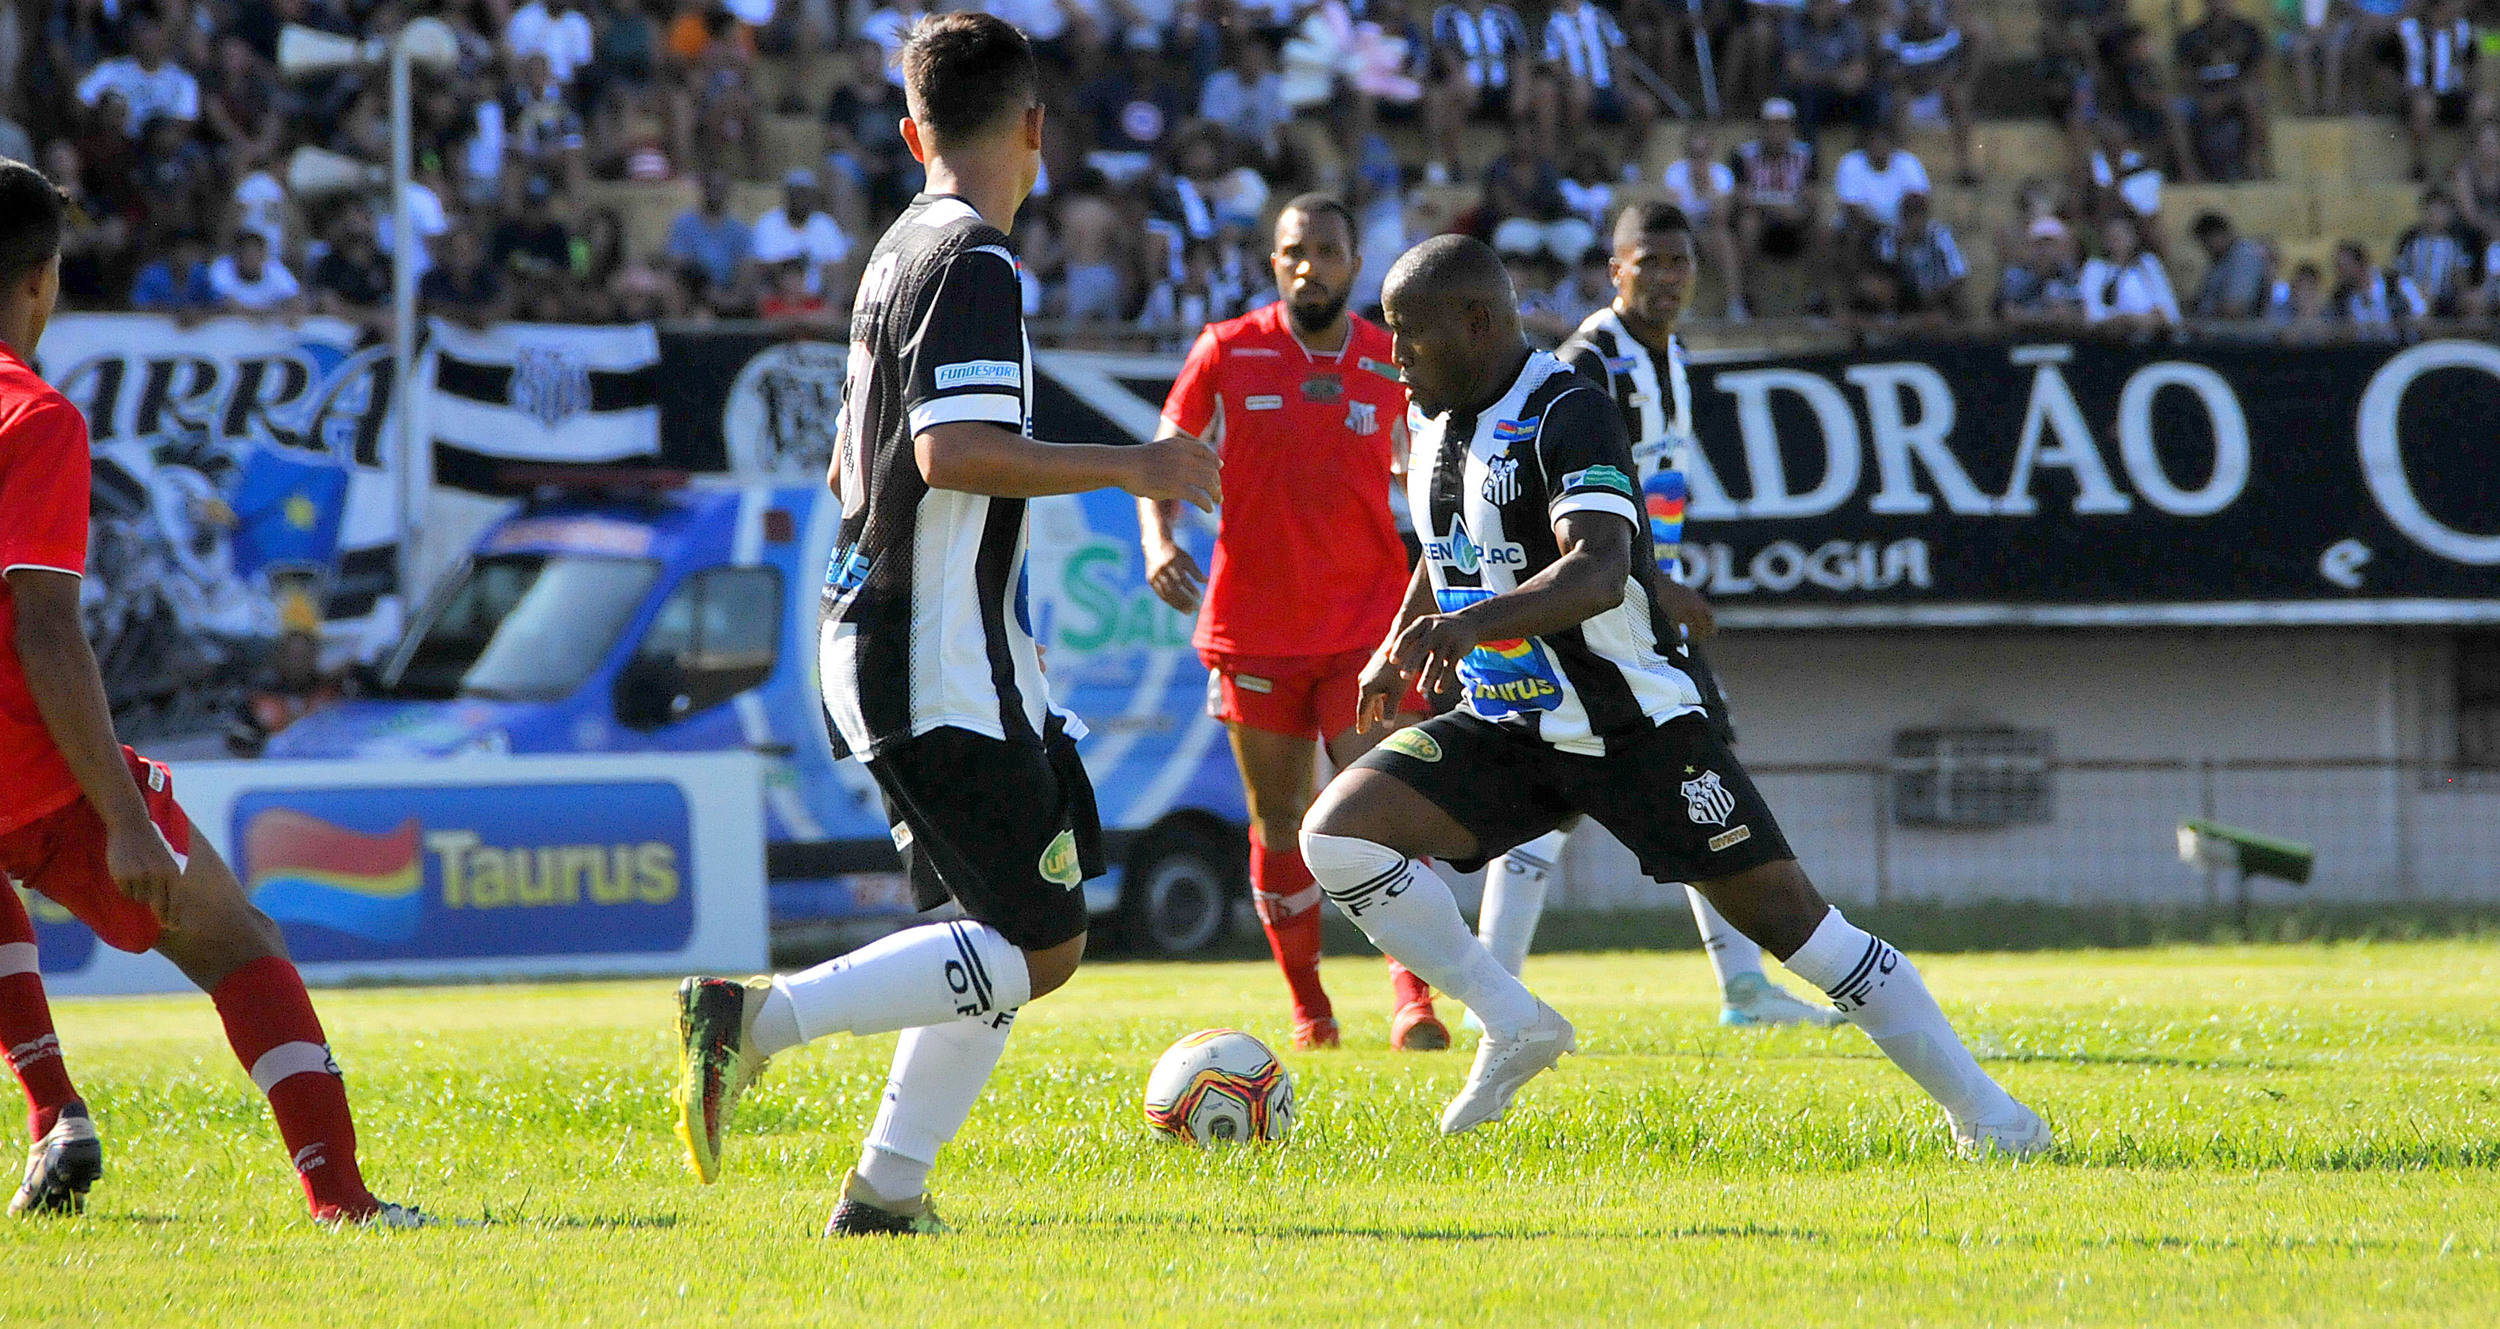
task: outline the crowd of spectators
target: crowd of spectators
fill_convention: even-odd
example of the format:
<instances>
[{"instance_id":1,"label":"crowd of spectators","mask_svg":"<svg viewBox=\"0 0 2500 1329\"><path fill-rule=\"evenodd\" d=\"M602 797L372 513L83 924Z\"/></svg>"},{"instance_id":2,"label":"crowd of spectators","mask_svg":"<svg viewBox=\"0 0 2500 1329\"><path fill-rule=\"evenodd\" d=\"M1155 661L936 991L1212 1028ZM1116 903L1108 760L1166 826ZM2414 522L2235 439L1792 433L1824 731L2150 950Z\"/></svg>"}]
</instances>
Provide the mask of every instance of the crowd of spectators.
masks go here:
<instances>
[{"instance_id":1,"label":"crowd of spectators","mask_svg":"<svg viewBox=\"0 0 2500 1329\"><path fill-rule=\"evenodd\" d=\"M1505 255L1533 330L1557 336L1606 297L1601 235L1629 191L1662 191L1691 217L1731 319L1762 306L1761 272L1803 264L1808 315L1942 327L1989 315L2023 327L2158 335L2188 318L2277 324L2285 337L2321 337L2500 312L2500 106L2476 90L2482 31L2463 0L2288 0L2255 19L2211 0L2163 51L2122 0L2043 0L2037 53L2005 53L1959 0L1555 0L1545 5L1453 0L984 0L1035 38L1050 116L1043 185L1014 230L1030 313L1071 336L1153 333L1175 340L1268 298L1261 225L1272 200L1309 187L1339 192L1359 217L1368 302L1390 260L1429 227L1472 229ZM733 317L838 327L868 244L920 184L896 125L905 112L891 54L931 0L343 0L28 0L0 7L0 153L43 163L74 203L63 288L73 307L159 310L179 316L329 314L385 326L396 248L410 245L426 310L463 323ZM2165 183L2256 181L2275 171L2266 66L2280 59L2301 112L2367 107L2400 115L2423 192L2419 222L2384 256L2347 242L2324 271L2206 214L2175 239L2161 208ZM419 12L443 17L458 34L457 67L419 82L409 236L397 236L388 201L351 192L301 197L286 184L288 153L307 144L378 162L389 150L387 85L377 70L285 78L275 60L286 24L356 35L389 31ZM1937 200L1936 178L1976 185L1974 87L1989 64L2020 67L2071 149L2064 177L2028 182L1994 243L1993 299ZM1662 175L1643 166L1644 131L1702 98L1695 36L1715 53L1715 92L1741 133L1692 118ZM639 251L606 182L682 182L696 201ZM767 149L770 120L794 115L821 129L824 153L800 166ZM1903 145L1905 125L1937 127L1951 160L1928 164ZM1471 189L1470 205L1439 216L1418 199L1446 184ZM2463 126L2468 147L2452 164L2433 160L2436 126ZM1471 125L1507 134L1491 161L1470 160ZM2172 266L2198 255L2202 284L2174 289Z\"/></svg>"}]
</instances>

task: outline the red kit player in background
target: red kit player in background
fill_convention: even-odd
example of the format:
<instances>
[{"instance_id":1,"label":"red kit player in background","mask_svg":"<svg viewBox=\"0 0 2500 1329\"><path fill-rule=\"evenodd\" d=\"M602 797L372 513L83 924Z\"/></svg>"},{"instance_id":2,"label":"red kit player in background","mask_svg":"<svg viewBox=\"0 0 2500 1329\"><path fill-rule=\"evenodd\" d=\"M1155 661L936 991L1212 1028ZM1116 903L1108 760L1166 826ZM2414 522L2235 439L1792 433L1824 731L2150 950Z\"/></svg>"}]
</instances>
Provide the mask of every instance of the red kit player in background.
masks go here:
<instances>
[{"instance_id":1,"label":"red kit player in background","mask_svg":"<svg viewBox=\"0 0 2500 1329\"><path fill-rule=\"evenodd\" d=\"M1322 894L1298 851L1299 824L1313 797L1316 743L1341 770L1390 731L1355 732L1360 673L1399 607L1411 569L1389 505L1394 460L1402 454L1407 403L1386 331L1345 309L1360 264L1351 213L1333 197L1306 194L1289 202L1277 218L1271 262L1280 302L1204 330L1166 399L1158 437L1191 436L1220 450L1225 499L1210 574L1172 538L1177 505L1140 501L1147 578L1165 603L1199 617L1192 642L1211 671L1210 713L1226 722L1247 795L1252 898L1294 999L1294 1046L1335 1046L1339 1031L1319 975ZM1439 1050L1450 1043L1427 984L1391 962L1397 1004L1391 1043L1402 1050Z\"/></svg>"},{"instance_id":2,"label":"red kit player in background","mask_svg":"<svg viewBox=\"0 0 2500 1329\"><path fill-rule=\"evenodd\" d=\"M117 743L101 679L83 631L79 605L88 531L90 456L85 420L27 364L55 307L65 204L56 187L24 163L0 159L0 874L61 904L117 949L162 953L213 998L231 1046L270 1105L317 1221L423 1226L418 1210L375 1200L360 1177L347 1095L321 1026L275 924L250 904L235 877L175 804L168 769ZM27 1095L35 1144L11 1213L75 1212L102 1169L102 1151L91 1118L68 1076L41 983L32 921L15 890L0 887L0 1042Z\"/></svg>"}]
</instances>

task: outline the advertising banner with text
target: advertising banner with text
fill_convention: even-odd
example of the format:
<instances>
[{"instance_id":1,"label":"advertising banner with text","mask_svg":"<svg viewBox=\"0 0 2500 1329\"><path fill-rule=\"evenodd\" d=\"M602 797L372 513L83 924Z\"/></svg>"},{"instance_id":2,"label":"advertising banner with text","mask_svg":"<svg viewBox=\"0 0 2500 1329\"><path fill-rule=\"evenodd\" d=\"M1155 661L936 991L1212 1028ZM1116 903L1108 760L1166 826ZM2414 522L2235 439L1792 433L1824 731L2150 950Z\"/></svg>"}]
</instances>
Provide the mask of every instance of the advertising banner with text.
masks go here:
<instances>
[{"instance_id":1,"label":"advertising banner with text","mask_svg":"<svg viewBox=\"0 0 2500 1329\"><path fill-rule=\"evenodd\" d=\"M1691 372L1700 455L1691 462L1685 553L1691 575L1732 626L2049 625L2500 622L2500 346L2443 340L2413 347L2147 348L1994 342L1770 359L1702 356ZM1075 440L1086 426L1146 436L1177 363L1167 357L1038 353L1037 434Z\"/></svg>"}]
</instances>

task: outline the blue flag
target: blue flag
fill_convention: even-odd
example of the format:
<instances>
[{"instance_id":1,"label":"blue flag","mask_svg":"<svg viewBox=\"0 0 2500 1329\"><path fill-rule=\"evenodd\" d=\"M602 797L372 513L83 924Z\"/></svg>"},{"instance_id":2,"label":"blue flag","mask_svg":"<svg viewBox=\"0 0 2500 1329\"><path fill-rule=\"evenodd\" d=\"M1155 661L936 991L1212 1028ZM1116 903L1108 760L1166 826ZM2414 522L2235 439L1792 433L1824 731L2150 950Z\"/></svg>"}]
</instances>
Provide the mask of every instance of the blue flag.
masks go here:
<instances>
[{"instance_id":1,"label":"blue flag","mask_svg":"<svg viewBox=\"0 0 2500 1329\"><path fill-rule=\"evenodd\" d=\"M246 465L232 500L238 523L233 540L237 571L248 574L281 565L328 567L335 562L349 476L345 469L330 462L300 460L277 448L258 448Z\"/></svg>"}]
</instances>

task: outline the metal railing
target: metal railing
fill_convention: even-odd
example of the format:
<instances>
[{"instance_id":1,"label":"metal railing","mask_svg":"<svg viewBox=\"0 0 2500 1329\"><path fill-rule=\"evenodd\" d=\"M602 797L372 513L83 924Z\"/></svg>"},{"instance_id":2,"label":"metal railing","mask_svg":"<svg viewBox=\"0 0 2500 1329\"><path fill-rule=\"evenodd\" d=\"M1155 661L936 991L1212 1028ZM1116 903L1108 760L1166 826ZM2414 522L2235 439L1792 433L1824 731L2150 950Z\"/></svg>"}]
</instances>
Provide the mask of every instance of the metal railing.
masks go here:
<instances>
[{"instance_id":1,"label":"metal railing","mask_svg":"<svg viewBox=\"0 0 2500 1329\"><path fill-rule=\"evenodd\" d=\"M2178 822L2198 817L2311 844L2318 850L2315 872L2306 888L2261 881L2254 890L2259 902L2500 901L2500 772L2402 760L2049 760L2045 816L1991 827L1914 825L1899 816L1901 783L1916 772L1914 762L1770 763L1748 766L1807 873L1835 901L1870 903L2023 900L2069 905L2116 904L2215 906L2230 902L2237 883L2179 861ZM1555 907L1589 909L1680 907L1681 893L1645 879L1619 844L1591 827L1573 838Z\"/></svg>"}]
</instances>

